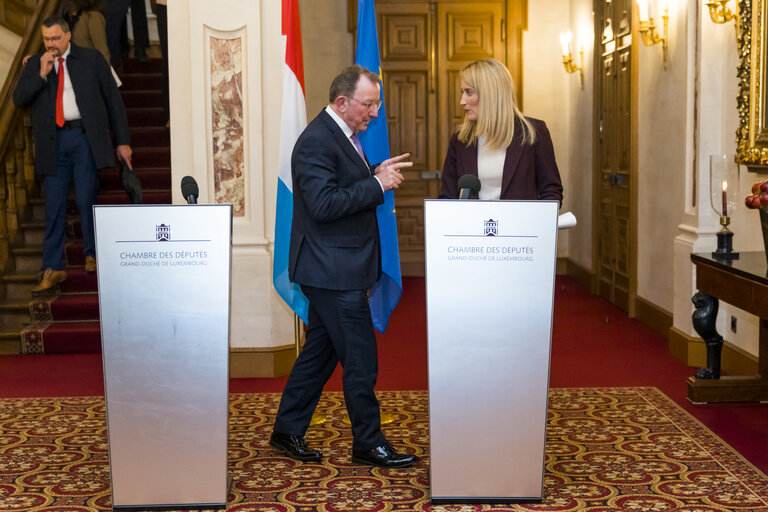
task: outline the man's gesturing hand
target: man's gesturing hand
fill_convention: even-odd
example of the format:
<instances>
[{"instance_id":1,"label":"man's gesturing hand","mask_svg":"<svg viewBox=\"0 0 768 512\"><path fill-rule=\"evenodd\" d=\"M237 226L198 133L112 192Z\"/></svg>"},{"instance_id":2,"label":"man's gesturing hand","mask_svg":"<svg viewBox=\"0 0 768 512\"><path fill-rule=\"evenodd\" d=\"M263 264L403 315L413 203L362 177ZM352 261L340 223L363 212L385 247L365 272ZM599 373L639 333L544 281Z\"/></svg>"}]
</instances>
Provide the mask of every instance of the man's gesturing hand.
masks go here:
<instances>
[{"instance_id":1,"label":"man's gesturing hand","mask_svg":"<svg viewBox=\"0 0 768 512\"><path fill-rule=\"evenodd\" d=\"M404 167L409 167L414 164L409 161L402 161L410 156L409 152L401 155L390 158L382 162L376 169L376 175L385 191L393 189L397 189L404 180L404 178L400 171Z\"/></svg>"}]
</instances>

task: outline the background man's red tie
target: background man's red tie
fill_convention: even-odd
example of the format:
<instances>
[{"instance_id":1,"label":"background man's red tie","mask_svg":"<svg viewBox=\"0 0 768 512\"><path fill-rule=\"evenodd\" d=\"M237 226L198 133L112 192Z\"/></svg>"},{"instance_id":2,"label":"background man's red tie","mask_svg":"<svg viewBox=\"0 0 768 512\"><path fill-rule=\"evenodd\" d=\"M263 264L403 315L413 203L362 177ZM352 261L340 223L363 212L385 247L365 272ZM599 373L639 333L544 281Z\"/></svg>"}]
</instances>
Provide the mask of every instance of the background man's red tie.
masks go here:
<instances>
[{"instance_id":1,"label":"background man's red tie","mask_svg":"<svg viewBox=\"0 0 768 512\"><path fill-rule=\"evenodd\" d=\"M65 122L63 110L64 75L64 58L59 56L58 61L59 65L58 70L58 81L56 101L56 125L62 128Z\"/></svg>"}]
</instances>

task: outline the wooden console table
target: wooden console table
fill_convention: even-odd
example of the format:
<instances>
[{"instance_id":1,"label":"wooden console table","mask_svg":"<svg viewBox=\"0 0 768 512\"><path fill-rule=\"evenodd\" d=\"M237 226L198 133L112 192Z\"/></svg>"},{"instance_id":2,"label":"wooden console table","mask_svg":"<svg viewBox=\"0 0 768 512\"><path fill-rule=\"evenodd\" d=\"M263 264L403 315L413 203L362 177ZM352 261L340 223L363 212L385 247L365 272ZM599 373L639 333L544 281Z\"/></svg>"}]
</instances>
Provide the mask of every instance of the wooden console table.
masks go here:
<instances>
[{"instance_id":1,"label":"wooden console table","mask_svg":"<svg viewBox=\"0 0 768 512\"><path fill-rule=\"evenodd\" d=\"M710 379L690 377L688 381L688 398L694 402L715 402L768 401L768 265L765 252L741 252L738 260L728 260L714 259L710 253L691 253L691 259L695 266L697 288L706 299L714 299L714 305L716 309L718 299L760 317L758 364L758 375L744 376L726 376ZM708 368L713 365L708 349ZM719 359L716 364L719 373ZM712 331L719 337L713 327Z\"/></svg>"}]
</instances>

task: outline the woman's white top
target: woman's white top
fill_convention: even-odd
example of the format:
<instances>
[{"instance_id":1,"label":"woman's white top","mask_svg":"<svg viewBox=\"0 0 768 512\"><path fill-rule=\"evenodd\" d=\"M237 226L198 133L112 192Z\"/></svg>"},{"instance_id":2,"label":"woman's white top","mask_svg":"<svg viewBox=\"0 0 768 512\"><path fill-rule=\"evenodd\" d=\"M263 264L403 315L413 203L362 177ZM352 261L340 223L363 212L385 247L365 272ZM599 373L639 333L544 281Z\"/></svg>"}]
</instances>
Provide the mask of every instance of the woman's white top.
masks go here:
<instances>
[{"instance_id":1,"label":"woman's white top","mask_svg":"<svg viewBox=\"0 0 768 512\"><path fill-rule=\"evenodd\" d=\"M503 171L504 164L506 156L506 148L491 149L485 145L485 136L481 135L478 139L478 177L481 183L481 187L478 195L479 199L488 200L500 200Z\"/></svg>"}]
</instances>

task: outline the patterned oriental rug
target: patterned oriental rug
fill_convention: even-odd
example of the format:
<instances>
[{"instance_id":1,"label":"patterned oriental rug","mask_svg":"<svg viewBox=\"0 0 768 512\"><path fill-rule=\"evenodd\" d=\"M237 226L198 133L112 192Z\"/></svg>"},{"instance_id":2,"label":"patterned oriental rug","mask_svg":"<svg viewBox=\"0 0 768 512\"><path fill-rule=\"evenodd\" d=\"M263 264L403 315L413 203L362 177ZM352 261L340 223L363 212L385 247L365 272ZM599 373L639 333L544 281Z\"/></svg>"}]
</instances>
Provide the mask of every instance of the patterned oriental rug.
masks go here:
<instances>
[{"instance_id":1,"label":"patterned oriental rug","mask_svg":"<svg viewBox=\"0 0 768 512\"><path fill-rule=\"evenodd\" d=\"M550 390L544 502L536 505L429 505L428 400L426 391L379 392L383 411L397 417L384 431L394 445L419 454L423 461L409 469L387 470L351 464L351 434L345 422L342 393L325 393L318 409L330 420L323 426L311 429L306 436L311 446L321 448L327 456L323 464L300 463L284 457L267 445L280 394L232 394L231 399L229 465L234 481L227 510L242 512L334 511L355 512L408 510L441 512L510 511L660 511L691 512L720 511L768 511L768 478L682 409L655 388L579 388ZM77 512L110 510L110 485L103 397L0 399L0 510Z\"/></svg>"}]
</instances>

